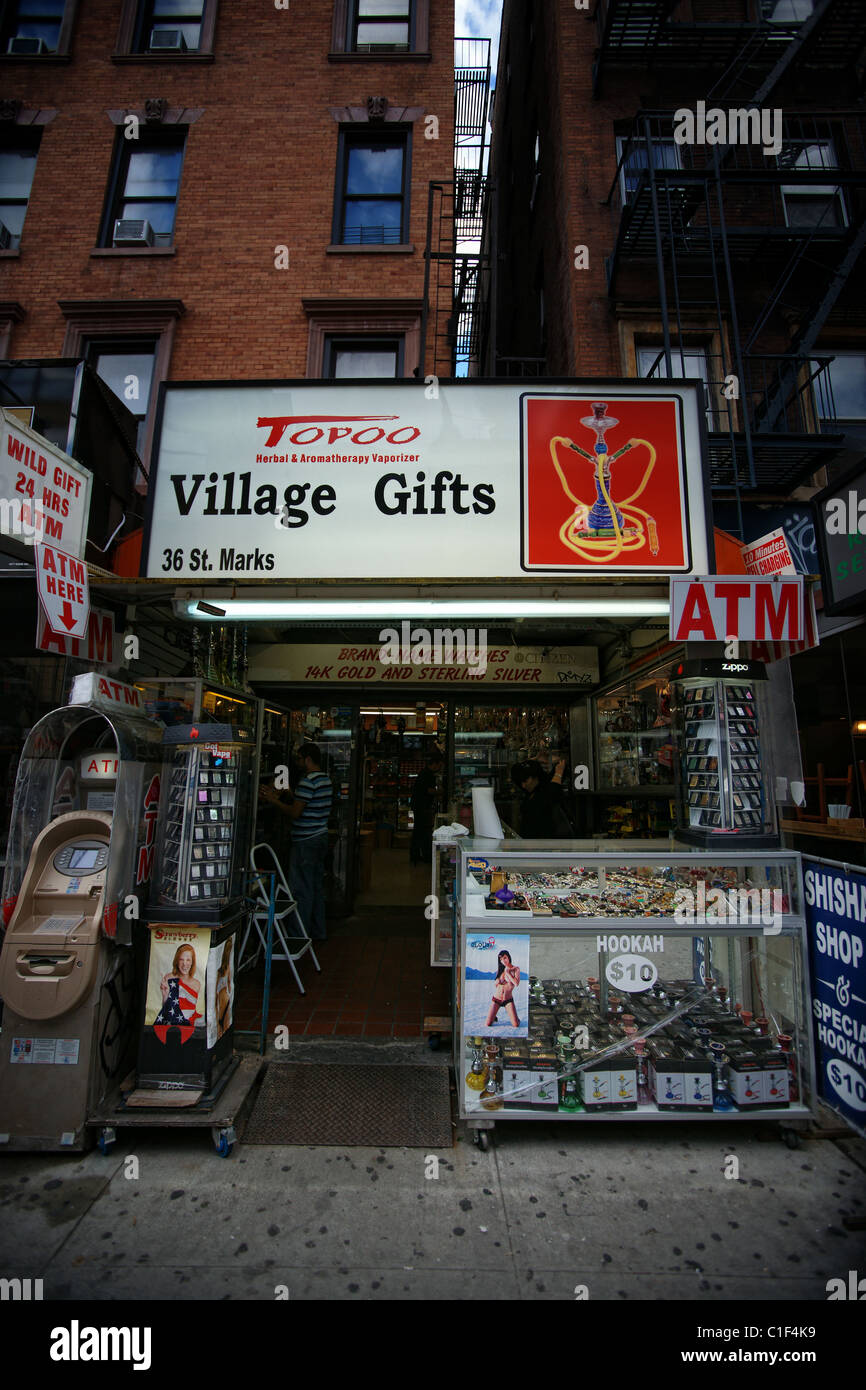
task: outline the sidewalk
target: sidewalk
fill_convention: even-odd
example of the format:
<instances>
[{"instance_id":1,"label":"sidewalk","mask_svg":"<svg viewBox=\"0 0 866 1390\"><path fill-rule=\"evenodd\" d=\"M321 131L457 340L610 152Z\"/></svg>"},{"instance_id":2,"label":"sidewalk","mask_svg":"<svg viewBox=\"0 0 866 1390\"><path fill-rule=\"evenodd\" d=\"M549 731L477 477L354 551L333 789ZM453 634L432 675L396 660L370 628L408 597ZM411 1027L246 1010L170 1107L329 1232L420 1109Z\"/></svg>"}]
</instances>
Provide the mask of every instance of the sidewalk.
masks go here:
<instances>
[{"instance_id":1,"label":"sidewalk","mask_svg":"<svg viewBox=\"0 0 866 1390\"><path fill-rule=\"evenodd\" d=\"M438 1153L438 1177L423 1150L236 1146L231 1159L218 1158L205 1131L121 1131L111 1156L0 1155L0 1277L43 1278L45 1300L202 1299L273 1300L280 1284L292 1299L574 1299L576 1286L586 1285L590 1300L826 1300L826 1280L866 1268L866 1233L845 1230L844 1219L866 1214L866 1146L857 1140L814 1140L790 1151L777 1137L762 1142L760 1126L747 1123L682 1124L501 1124L487 1155L472 1145L460 1127L455 1148ZM409 1040L381 1044L403 1061L426 1065L444 1060ZM353 1046L335 1039L294 1049L290 1060L339 1059L335 1050ZM723 1176L733 1157L740 1163L736 1180Z\"/></svg>"}]
</instances>

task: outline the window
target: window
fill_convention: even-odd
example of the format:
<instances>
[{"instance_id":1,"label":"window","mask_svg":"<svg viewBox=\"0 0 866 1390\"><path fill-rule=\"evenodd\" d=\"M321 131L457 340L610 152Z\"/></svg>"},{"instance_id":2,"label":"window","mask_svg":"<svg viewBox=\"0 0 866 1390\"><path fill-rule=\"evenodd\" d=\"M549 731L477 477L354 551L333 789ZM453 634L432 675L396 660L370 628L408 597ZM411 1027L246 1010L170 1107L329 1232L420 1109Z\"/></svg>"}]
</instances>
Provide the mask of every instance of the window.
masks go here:
<instances>
[{"instance_id":1,"label":"window","mask_svg":"<svg viewBox=\"0 0 866 1390\"><path fill-rule=\"evenodd\" d=\"M159 133L142 133L137 141L129 141L119 132L114 175L102 232L101 245L110 246L118 244L116 223L121 220L142 225L122 229L125 234L123 242L131 247L138 245L168 246L172 244L177 201L184 147L184 132L173 128Z\"/></svg>"},{"instance_id":2,"label":"window","mask_svg":"<svg viewBox=\"0 0 866 1390\"><path fill-rule=\"evenodd\" d=\"M19 246L36 166L39 138L16 129L13 139L7 144L0 146L0 249L16 250Z\"/></svg>"},{"instance_id":3,"label":"window","mask_svg":"<svg viewBox=\"0 0 866 1390\"><path fill-rule=\"evenodd\" d=\"M349 48L354 52L410 51L412 21L412 0L350 0L350 25Z\"/></svg>"},{"instance_id":4,"label":"window","mask_svg":"<svg viewBox=\"0 0 866 1390\"><path fill-rule=\"evenodd\" d=\"M334 380L350 378L397 378L403 375L403 337L378 338L365 336L348 338L333 336L325 339L324 377Z\"/></svg>"},{"instance_id":5,"label":"window","mask_svg":"<svg viewBox=\"0 0 866 1390\"><path fill-rule=\"evenodd\" d=\"M408 187L409 133L376 136L344 133L341 138L338 174L338 193L333 240L340 244L371 244L398 245L408 241Z\"/></svg>"},{"instance_id":6,"label":"window","mask_svg":"<svg viewBox=\"0 0 866 1390\"><path fill-rule=\"evenodd\" d=\"M2 26L2 53L25 57L56 54L65 51L68 45L68 34L64 25L66 5L60 0L19 0L5 7Z\"/></svg>"},{"instance_id":7,"label":"window","mask_svg":"<svg viewBox=\"0 0 866 1390\"><path fill-rule=\"evenodd\" d=\"M771 23L787 25L804 22L812 14L814 7L814 0L761 0L761 10L764 19Z\"/></svg>"},{"instance_id":8,"label":"window","mask_svg":"<svg viewBox=\"0 0 866 1390\"><path fill-rule=\"evenodd\" d=\"M149 0L140 5L134 44L135 52L157 51L164 53L198 51L200 43L204 5L203 0Z\"/></svg>"},{"instance_id":9,"label":"window","mask_svg":"<svg viewBox=\"0 0 866 1390\"><path fill-rule=\"evenodd\" d=\"M429 14L431 0L334 0L334 15L330 58L362 59L370 56L388 61L412 58L429 59Z\"/></svg>"},{"instance_id":10,"label":"window","mask_svg":"<svg viewBox=\"0 0 866 1390\"><path fill-rule=\"evenodd\" d=\"M843 228L848 224L841 189L833 184L784 184L781 189L786 225L795 228L817 228L823 230ZM787 145L778 157L779 166L795 171L832 170L838 168L833 141L824 141L803 145Z\"/></svg>"},{"instance_id":11,"label":"window","mask_svg":"<svg viewBox=\"0 0 866 1390\"><path fill-rule=\"evenodd\" d=\"M834 358L826 372L816 377L815 392L817 413L820 420L839 421L866 421L866 354L856 352L827 350L820 349L821 355Z\"/></svg>"},{"instance_id":12,"label":"window","mask_svg":"<svg viewBox=\"0 0 866 1390\"><path fill-rule=\"evenodd\" d=\"M117 48L113 56L114 61L125 62L188 60L194 62L213 62L213 44L216 22L217 0L123 0Z\"/></svg>"},{"instance_id":13,"label":"window","mask_svg":"<svg viewBox=\"0 0 866 1390\"><path fill-rule=\"evenodd\" d=\"M671 363L673 378L699 377L705 384L704 394L706 409L707 427L711 432L727 428L726 412L712 409L711 401L707 349L703 346L682 346L671 344ZM650 346L636 346L636 358L638 374L642 377L649 377L651 373L653 379L669 379L662 345Z\"/></svg>"},{"instance_id":14,"label":"window","mask_svg":"<svg viewBox=\"0 0 866 1390\"><path fill-rule=\"evenodd\" d=\"M622 164L620 172L620 191L623 204L627 203L637 189L644 171L648 168L647 149L647 141L641 140L633 143L629 152ZM652 152L653 169L679 169L681 165L679 148L673 139L651 140L649 147ZM617 156L619 162L622 158L628 142L624 137L617 137Z\"/></svg>"},{"instance_id":15,"label":"window","mask_svg":"<svg viewBox=\"0 0 866 1390\"><path fill-rule=\"evenodd\" d=\"M156 338L140 340L108 339L85 340L84 347L85 356L103 381L139 422L137 441L138 454L142 456L144 435L151 397L157 342Z\"/></svg>"}]
</instances>

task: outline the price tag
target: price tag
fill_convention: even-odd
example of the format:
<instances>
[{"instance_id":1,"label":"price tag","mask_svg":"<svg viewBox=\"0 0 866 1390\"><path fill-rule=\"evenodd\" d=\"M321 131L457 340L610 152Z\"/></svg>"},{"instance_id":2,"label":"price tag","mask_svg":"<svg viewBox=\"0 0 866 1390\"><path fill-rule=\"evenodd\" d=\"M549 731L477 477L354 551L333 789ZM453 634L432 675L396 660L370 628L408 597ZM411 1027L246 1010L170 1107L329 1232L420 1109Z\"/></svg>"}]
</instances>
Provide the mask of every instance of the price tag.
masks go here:
<instances>
[{"instance_id":1,"label":"price tag","mask_svg":"<svg viewBox=\"0 0 866 1390\"><path fill-rule=\"evenodd\" d=\"M833 1058L827 1064L827 1075L833 1088L846 1103L858 1111L866 1111L866 1083L856 1070L846 1062Z\"/></svg>"},{"instance_id":2,"label":"price tag","mask_svg":"<svg viewBox=\"0 0 866 1390\"><path fill-rule=\"evenodd\" d=\"M644 956L633 954L624 954L614 958L608 962L605 973L609 983L619 989L629 993L645 991L654 985L659 975L655 964Z\"/></svg>"}]
</instances>

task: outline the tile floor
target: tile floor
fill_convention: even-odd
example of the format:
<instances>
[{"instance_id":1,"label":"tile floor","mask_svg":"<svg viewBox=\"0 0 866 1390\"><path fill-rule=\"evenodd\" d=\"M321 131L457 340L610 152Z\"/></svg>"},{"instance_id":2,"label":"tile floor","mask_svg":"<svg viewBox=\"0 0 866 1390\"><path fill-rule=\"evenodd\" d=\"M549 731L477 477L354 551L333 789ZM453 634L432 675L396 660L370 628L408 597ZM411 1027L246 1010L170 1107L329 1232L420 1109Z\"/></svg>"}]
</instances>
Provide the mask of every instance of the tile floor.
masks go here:
<instances>
[{"instance_id":1,"label":"tile floor","mask_svg":"<svg viewBox=\"0 0 866 1390\"><path fill-rule=\"evenodd\" d=\"M417 910L404 913L371 912L328 924L329 938L315 948L322 973L317 973L308 953L297 966L307 994L301 995L288 964L279 961L273 966L268 1032L285 1023L291 1035L420 1037L425 1015L450 1015L451 970L429 965L429 927L419 922ZM259 965L239 974L235 1019L236 1030L261 1028L263 968Z\"/></svg>"}]
</instances>

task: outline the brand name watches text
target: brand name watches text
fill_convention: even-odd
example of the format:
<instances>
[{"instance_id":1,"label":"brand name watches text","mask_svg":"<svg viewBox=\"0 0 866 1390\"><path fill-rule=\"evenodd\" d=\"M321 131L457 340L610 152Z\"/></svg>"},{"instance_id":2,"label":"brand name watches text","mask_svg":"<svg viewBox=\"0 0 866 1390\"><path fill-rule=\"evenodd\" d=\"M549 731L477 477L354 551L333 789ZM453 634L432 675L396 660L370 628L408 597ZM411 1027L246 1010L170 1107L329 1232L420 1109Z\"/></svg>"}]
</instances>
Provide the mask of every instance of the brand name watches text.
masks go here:
<instances>
[{"instance_id":1,"label":"brand name watches text","mask_svg":"<svg viewBox=\"0 0 866 1390\"><path fill-rule=\"evenodd\" d=\"M272 483L253 484L252 472L170 474L179 514L185 517L193 513L204 516L280 516L280 525L294 530L307 524L312 513L324 517L336 512L338 499L334 485L295 481L281 488ZM493 483L465 483L461 474L442 469L429 479L425 473L387 472L378 477L373 488L373 501L383 516L489 514L495 510ZM288 443L303 450L322 443L332 449L342 443L369 447L382 442L392 447L409 445L420 436L420 428L412 424L388 428L377 422L398 420L397 416L284 416L259 418L256 425L269 431L264 447L276 449L289 428ZM368 463L400 464L417 462L419 455L402 453L344 454L258 454L257 463Z\"/></svg>"}]
</instances>

